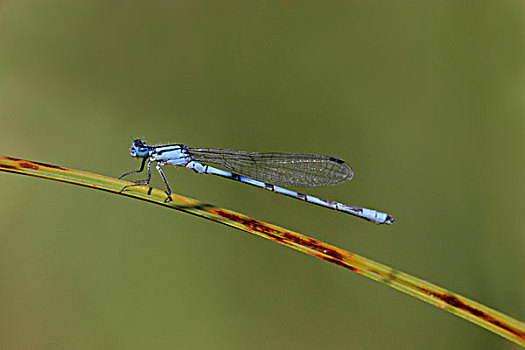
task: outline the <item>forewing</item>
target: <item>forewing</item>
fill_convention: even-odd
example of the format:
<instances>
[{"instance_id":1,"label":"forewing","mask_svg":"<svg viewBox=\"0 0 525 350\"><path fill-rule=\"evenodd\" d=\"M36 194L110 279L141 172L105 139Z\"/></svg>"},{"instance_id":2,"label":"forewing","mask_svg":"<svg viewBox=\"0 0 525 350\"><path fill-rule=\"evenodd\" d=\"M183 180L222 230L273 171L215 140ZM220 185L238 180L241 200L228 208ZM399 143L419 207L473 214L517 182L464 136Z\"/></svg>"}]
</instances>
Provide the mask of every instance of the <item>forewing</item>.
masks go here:
<instances>
[{"instance_id":1,"label":"forewing","mask_svg":"<svg viewBox=\"0 0 525 350\"><path fill-rule=\"evenodd\" d=\"M352 179L353 172L350 166L342 160L329 156L305 154L285 153L266 153L238 151L216 148L187 148L190 154L194 160L216 166L238 174L271 184L292 187L306 187L329 186L343 183Z\"/></svg>"}]
</instances>

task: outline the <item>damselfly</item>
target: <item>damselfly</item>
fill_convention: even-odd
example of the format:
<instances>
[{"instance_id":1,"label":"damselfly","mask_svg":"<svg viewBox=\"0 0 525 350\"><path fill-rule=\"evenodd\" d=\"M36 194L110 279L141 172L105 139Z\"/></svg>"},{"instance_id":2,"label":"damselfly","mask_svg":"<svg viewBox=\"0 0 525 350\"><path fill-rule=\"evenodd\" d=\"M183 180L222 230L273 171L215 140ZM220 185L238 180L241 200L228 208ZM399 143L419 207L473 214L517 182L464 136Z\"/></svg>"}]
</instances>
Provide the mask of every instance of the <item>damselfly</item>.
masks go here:
<instances>
[{"instance_id":1,"label":"damselfly","mask_svg":"<svg viewBox=\"0 0 525 350\"><path fill-rule=\"evenodd\" d=\"M120 179L131 174L142 172L146 164L147 175L145 180L136 181L131 185L125 186L121 191L134 186L149 185L151 177L151 163L156 161L156 168L167 188L167 197L165 201L169 201L171 194L171 189L162 170L162 166L167 165L182 166L203 174L211 174L238 181L318 205L351 214L377 224L392 224L393 220L390 215L374 210L321 199L313 196L296 192L279 186L304 187L329 186L343 183L353 179L353 171L347 163L335 157L320 155L285 153L264 153L239 151L217 148L191 148L181 144L175 144L148 146L145 141L137 139L132 142L130 156L143 159L139 170L125 173ZM215 168L211 164L224 169Z\"/></svg>"}]
</instances>

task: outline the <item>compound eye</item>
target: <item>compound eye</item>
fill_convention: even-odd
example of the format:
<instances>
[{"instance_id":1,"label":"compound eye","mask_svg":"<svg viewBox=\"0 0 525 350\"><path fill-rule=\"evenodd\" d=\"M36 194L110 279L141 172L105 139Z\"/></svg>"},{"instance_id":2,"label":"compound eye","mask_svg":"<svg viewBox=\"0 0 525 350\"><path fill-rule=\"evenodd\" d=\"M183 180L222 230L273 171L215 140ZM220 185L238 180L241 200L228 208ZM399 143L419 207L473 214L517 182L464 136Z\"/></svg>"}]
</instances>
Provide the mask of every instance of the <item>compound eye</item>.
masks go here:
<instances>
[{"instance_id":1,"label":"compound eye","mask_svg":"<svg viewBox=\"0 0 525 350\"><path fill-rule=\"evenodd\" d=\"M145 147L146 145L146 144L143 140L139 139L136 139L132 142L133 146L138 147Z\"/></svg>"}]
</instances>

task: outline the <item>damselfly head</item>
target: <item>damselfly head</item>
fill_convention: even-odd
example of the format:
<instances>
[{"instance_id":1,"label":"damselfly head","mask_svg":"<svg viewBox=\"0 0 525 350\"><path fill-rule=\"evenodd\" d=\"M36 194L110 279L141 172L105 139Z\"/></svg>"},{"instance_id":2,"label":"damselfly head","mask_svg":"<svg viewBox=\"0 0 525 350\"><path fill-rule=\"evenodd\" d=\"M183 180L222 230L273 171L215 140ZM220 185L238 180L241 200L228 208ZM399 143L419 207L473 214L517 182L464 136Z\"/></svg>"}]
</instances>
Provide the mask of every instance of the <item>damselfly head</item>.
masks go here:
<instances>
[{"instance_id":1,"label":"damselfly head","mask_svg":"<svg viewBox=\"0 0 525 350\"><path fill-rule=\"evenodd\" d=\"M135 139L132 143L130 151L130 156L132 157L143 158L149 156L149 148L145 142L146 141L144 141L140 139Z\"/></svg>"}]
</instances>

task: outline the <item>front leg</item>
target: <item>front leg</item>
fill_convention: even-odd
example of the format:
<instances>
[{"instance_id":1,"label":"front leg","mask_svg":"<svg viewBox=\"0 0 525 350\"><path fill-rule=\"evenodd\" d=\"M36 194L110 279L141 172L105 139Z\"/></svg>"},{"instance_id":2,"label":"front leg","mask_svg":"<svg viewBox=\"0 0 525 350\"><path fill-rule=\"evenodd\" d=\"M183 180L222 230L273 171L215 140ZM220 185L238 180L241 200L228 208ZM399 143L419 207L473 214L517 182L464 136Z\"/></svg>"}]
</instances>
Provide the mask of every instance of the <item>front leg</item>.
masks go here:
<instances>
[{"instance_id":1,"label":"front leg","mask_svg":"<svg viewBox=\"0 0 525 350\"><path fill-rule=\"evenodd\" d=\"M126 176L133 174L142 172L144 169L144 168L147 158L143 158L141 165L139 170L135 171L132 171L124 174L119 177L118 179L121 179Z\"/></svg>"},{"instance_id":2,"label":"front leg","mask_svg":"<svg viewBox=\"0 0 525 350\"><path fill-rule=\"evenodd\" d=\"M128 188L143 185L149 185L151 177L151 165L152 161L153 160L149 159L147 165L147 178L144 180L140 180L136 181L131 185L127 185L120 190L119 193L121 193ZM140 170L135 172L132 172L122 175L119 179L129 174L140 172L143 170L144 164L146 160L146 158L145 157Z\"/></svg>"}]
</instances>

